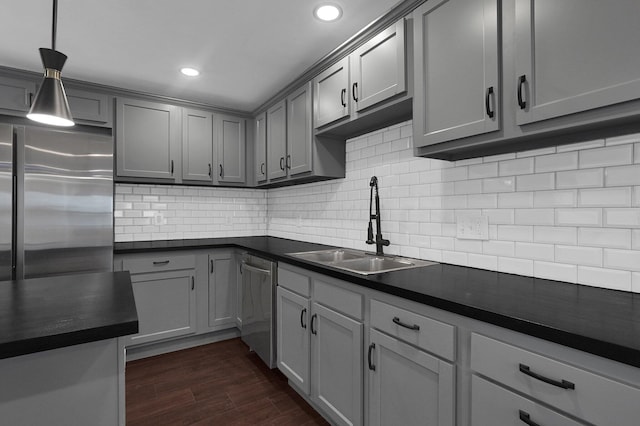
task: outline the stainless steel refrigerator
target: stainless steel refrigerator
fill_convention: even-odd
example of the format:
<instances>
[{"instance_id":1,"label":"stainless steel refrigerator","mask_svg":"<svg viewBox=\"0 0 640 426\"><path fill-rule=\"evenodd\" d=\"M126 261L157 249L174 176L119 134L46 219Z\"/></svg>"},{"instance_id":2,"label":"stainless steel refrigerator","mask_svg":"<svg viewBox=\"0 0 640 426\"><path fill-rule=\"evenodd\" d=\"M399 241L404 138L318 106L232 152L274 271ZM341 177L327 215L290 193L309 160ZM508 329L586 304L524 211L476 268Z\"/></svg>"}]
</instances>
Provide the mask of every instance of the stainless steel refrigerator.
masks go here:
<instances>
[{"instance_id":1,"label":"stainless steel refrigerator","mask_svg":"<svg viewBox=\"0 0 640 426\"><path fill-rule=\"evenodd\" d=\"M71 130L32 125L19 121L15 123L0 123L0 280L26 278L84 272L112 270L113 228L113 141L110 130L77 126Z\"/></svg>"}]
</instances>

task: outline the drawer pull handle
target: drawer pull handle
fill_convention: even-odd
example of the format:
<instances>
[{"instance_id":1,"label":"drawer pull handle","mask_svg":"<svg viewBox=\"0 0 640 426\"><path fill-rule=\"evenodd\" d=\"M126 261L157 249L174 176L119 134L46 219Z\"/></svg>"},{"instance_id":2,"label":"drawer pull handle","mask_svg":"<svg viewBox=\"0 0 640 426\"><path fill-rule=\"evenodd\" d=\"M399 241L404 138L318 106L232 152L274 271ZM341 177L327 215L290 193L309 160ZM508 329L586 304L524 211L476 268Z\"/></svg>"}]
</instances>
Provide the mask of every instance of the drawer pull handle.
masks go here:
<instances>
[{"instance_id":1,"label":"drawer pull handle","mask_svg":"<svg viewBox=\"0 0 640 426\"><path fill-rule=\"evenodd\" d=\"M153 265L160 266L166 265L170 263L170 260L165 260L163 261L153 261Z\"/></svg>"},{"instance_id":2,"label":"drawer pull handle","mask_svg":"<svg viewBox=\"0 0 640 426\"><path fill-rule=\"evenodd\" d=\"M372 371L376 371L376 368L372 361L372 352L375 348L375 343L371 343L369 346L368 351L368 368Z\"/></svg>"},{"instance_id":3,"label":"drawer pull handle","mask_svg":"<svg viewBox=\"0 0 640 426\"><path fill-rule=\"evenodd\" d=\"M317 318L317 314L313 314L311 318L311 325L310 323L311 332L313 335L317 335L317 331L314 327L315 319Z\"/></svg>"},{"instance_id":4,"label":"drawer pull handle","mask_svg":"<svg viewBox=\"0 0 640 426\"><path fill-rule=\"evenodd\" d=\"M540 424L539 424L530 419L530 414L524 411L520 410L519 411L519 419L526 424L530 426L540 426Z\"/></svg>"},{"instance_id":5,"label":"drawer pull handle","mask_svg":"<svg viewBox=\"0 0 640 426\"><path fill-rule=\"evenodd\" d=\"M523 364L519 364L519 371L526 375L536 379L552 385L558 387L565 389L575 389L575 384L564 380L559 381L552 379L546 377L531 371L529 366Z\"/></svg>"},{"instance_id":6,"label":"drawer pull handle","mask_svg":"<svg viewBox=\"0 0 640 426\"><path fill-rule=\"evenodd\" d=\"M420 330L420 326L416 325L417 324L409 325L407 324L402 322L399 318L400 317L394 317L393 320L394 323L400 326L411 330L418 331Z\"/></svg>"},{"instance_id":7,"label":"drawer pull handle","mask_svg":"<svg viewBox=\"0 0 640 426\"><path fill-rule=\"evenodd\" d=\"M307 325L304 319L306 316L307 309L305 308L301 311L300 318L300 323L302 328L305 329L307 328Z\"/></svg>"}]
</instances>

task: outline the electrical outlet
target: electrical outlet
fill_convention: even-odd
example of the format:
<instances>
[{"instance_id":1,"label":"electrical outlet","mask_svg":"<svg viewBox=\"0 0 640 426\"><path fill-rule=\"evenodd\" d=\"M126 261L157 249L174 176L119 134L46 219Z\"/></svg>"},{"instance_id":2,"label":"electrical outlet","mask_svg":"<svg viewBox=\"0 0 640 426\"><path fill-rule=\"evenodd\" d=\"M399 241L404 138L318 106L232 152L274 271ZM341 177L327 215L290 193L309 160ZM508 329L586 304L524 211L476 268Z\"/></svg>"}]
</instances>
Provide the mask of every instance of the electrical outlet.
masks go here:
<instances>
[{"instance_id":1,"label":"electrical outlet","mask_svg":"<svg viewBox=\"0 0 640 426\"><path fill-rule=\"evenodd\" d=\"M488 217L481 215L459 215L456 219L456 229L457 227L456 238L461 239L488 240Z\"/></svg>"},{"instance_id":2,"label":"electrical outlet","mask_svg":"<svg viewBox=\"0 0 640 426\"><path fill-rule=\"evenodd\" d=\"M158 226L163 225L165 224L165 220L163 215L161 212L157 212L154 217L154 225Z\"/></svg>"}]
</instances>

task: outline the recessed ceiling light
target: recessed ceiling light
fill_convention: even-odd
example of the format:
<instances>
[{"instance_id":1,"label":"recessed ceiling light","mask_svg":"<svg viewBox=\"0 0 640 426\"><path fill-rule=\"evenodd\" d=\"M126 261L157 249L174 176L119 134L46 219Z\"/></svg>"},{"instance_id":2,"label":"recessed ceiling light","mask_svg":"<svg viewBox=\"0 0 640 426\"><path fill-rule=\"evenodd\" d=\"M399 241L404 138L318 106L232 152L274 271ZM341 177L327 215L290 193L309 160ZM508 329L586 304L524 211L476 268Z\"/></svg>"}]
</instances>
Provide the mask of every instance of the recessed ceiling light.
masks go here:
<instances>
[{"instance_id":1,"label":"recessed ceiling light","mask_svg":"<svg viewBox=\"0 0 640 426\"><path fill-rule=\"evenodd\" d=\"M201 73L196 69L188 67L185 67L180 70L182 74L192 77L198 76Z\"/></svg>"},{"instance_id":2,"label":"recessed ceiling light","mask_svg":"<svg viewBox=\"0 0 640 426\"><path fill-rule=\"evenodd\" d=\"M342 14L342 10L338 5L332 4L324 4L315 8L314 12L314 16L318 19L323 21L328 22L334 21L340 18Z\"/></svg>"}]
</instances>

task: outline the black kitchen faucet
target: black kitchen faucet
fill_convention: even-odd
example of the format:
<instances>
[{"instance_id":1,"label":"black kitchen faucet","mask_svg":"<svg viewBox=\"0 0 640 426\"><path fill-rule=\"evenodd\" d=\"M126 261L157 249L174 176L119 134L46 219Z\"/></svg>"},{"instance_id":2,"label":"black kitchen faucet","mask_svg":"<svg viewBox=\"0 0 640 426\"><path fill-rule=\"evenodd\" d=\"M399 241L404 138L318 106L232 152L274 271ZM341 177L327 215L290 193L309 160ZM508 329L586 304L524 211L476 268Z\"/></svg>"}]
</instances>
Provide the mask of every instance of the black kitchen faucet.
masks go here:
<instances>
[{"instance_id":1,"label":"black kitchen faucet","mask_svg":"<svg viewBox=\"0 0 640 426\"><path fill-rule=\"evenodd\" d=\"M376 176L373 176L370 181L370 206L369 213L368 236L366 242L368 244L376 244L376 255L384 256L383 250L383 246L390 246L390 240L383 239L381 230L380 207L380 203L378 191L378 180ZM373 238L373 231L372 220L376 219L376 232L375 241ZM372 206L374 195L373 196L374 186L375 188L375 205L376 213L372 214Z\"/></svg>"}]
</instances>

